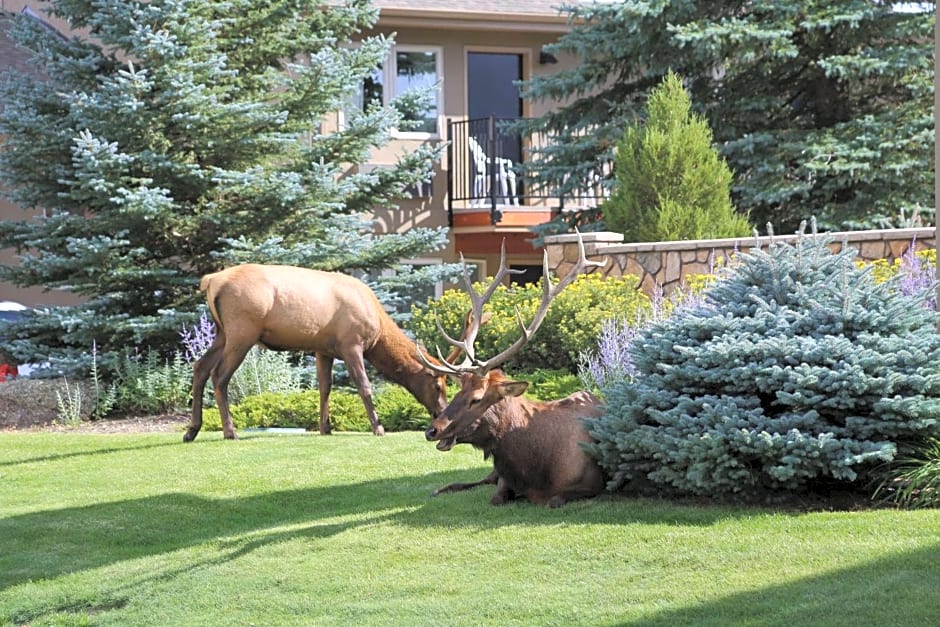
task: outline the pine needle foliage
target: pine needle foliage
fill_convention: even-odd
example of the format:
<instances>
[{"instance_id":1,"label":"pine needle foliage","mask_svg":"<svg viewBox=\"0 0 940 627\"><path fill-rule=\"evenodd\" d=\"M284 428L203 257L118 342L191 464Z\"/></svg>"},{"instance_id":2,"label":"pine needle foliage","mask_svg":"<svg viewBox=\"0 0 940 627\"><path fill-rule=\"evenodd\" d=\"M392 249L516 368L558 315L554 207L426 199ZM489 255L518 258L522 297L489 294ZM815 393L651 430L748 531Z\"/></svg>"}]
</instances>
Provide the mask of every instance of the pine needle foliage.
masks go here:
<instances>
[{"instance_id":1,"label":"pine needle foliage","mask_svg":"<svg viewBox=\"0 0 940 627\"><path fill-rule=\"evenodd\" d=\"M607 415L588 422L597 443L591 449L611 477L611 489L649 482L685 493L707 495L810 490L834 484L855 488L870 483L874 469L914 444L940 435L940 336L935 332L939 314L921 305L927 294L909 298L898 289L897 279L876 283L869 266L859 267L852 249L831 250L832 238L812 231L791 244L779 241L737 256L705 292L702 305L679 308L671 317L637 330L630 347L636 375L605 387Z\"/></svg>"},{"instance_id":2,"label":"pine needle foliage","mask_svg":"<svg viewBox=\"0 0 940 627\"><path fill-rule=\"evenodd\" d=\"M753 230L746 218L736 213L729 196L733 174L714 146L711 128L702 117L693 113L691 99L678 75L670 72L648 98L646 122L628 126L618 147L614 162L615 187L611 197L602 206L605 223L610 230L623 233L627 242L643 242L706 239L746 236Z\"/></svg>"}]
</instances>

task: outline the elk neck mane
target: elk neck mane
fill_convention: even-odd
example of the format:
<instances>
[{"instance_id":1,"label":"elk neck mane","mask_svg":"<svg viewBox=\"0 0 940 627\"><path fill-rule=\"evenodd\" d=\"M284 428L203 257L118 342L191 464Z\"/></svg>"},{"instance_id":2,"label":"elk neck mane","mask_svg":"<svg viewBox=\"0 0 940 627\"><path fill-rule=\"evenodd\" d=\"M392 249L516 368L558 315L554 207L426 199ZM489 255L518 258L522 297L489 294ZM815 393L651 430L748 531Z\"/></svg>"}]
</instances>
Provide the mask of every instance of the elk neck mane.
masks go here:
<instances>
[{"instance_id":1,"label":"elk neck mane","mask_svg":"<svg viewBox=\"0 0 940 627\"><path fill-rule=\"evenodd\" d=\"M556 412L563 413L574 410L584 412L585 417L599 411L600 400L591 393L581 390L573 393L561 399L545 401L531 399L524 396L512 397L506 397L493 407L499 406L499 413L505 418L504 433L500 434L505 436L505 430L528 427L533 416L538 415L543 419L555 417Z\"/></svg>"},{"instance_id":2,"label":"elk neck mane","mask_svg":"<svg viewBox=\"0 0 940 627\"><path fill-rule=\"evenodd\" d=\"M417 346L415 342L408 338L389 316L386 314L381 317L381 329L379 337L373 346L366 351L366 357L373 366L382 374L394 382L408 387L407 382L411 376L425 369L423 364L419 361L416 354ZM432 358L432 363L438 361Z\"/></svg>"}]
</instances>

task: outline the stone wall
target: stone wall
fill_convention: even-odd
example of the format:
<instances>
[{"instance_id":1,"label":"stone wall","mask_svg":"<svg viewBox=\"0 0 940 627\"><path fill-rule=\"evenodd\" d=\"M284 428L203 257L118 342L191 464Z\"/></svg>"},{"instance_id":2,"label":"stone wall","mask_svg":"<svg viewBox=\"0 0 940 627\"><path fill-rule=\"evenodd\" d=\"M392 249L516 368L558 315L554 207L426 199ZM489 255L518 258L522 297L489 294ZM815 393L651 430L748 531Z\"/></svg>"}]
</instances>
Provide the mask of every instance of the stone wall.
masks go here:
<instances>
[{"instance_id":1,"label":"stone wall","mask_svg":"<svg viewBox=\"0 0 940 627\"><path fill-rule=\"evenodd\" d=\"M665 242L624 244L622 235L608 232L582 234L588 260L606 262L602 272L607 276L635 275L639 277L641 288L650 295L658 284L667 295L680 286L687 275L709 273L715 261L738 251L748 251L756 245L764 248L772 241L795 241L796 235ZM834 250L846 245L858 251L858 259L869 261L880 259L893 260L902 256L913 246L918 250L935 248L935 228L920 228L856 231L832 233ZM566 275L578 257L577 235L561 235L546 238L545 248L548 254L549 266L558 277Z\"/></svg>"}]
</instances>

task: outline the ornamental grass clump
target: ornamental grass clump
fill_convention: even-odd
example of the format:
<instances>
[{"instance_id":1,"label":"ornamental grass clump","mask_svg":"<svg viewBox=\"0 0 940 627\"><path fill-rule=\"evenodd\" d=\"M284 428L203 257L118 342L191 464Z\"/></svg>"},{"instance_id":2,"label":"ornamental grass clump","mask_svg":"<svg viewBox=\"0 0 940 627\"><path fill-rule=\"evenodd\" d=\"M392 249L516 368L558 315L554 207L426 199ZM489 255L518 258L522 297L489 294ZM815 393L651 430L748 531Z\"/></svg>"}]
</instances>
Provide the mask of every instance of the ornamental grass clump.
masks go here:
<instances>
[{"instance_id":1,"label":"ornamental grass clump","mask_svg":"<svg viewBox=\"0 0 940 627\"><path fill-rule=\"evenodd\" d=\"M704 293L702 304L678 308L671 316L638 329L629 346L635 375L605 385L606 416L587 421L596 444L590 449L610 476L610 489L650 482L685 493L712 495L772 490L801 491L837 484L854 487L868 486L881 464L940 434L940 336L936 331L939 315L922 305L930 290L911 296L902 293L896 277L880 283L873 278L871 267L858 267L854 250L830 251L831 238L814 232L802 234L794 244L774 241L766 248L738 254Z\"/></svg>"}]
</instances>

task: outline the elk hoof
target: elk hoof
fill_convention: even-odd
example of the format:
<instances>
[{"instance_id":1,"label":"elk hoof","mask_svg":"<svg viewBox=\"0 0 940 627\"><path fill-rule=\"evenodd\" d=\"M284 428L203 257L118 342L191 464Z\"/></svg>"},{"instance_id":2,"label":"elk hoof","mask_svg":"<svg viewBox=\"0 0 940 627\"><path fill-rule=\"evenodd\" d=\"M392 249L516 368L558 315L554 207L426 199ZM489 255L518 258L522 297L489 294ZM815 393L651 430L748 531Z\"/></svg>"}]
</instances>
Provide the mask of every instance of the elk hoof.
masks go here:
<instances>
[{"instance_id":1,"label":"elk hoof","mask_svg":"<svg viewBox=\"0 0 940 627\"><path fill-rule=\"evenodd\" d=\"M238 438L237 434L233 432L231 434L227 433L224 434L224 439L233 440L237 440Z\"/></svg>"},{"instance_id":2,"label":"elk hoof","mask_svg":"<svg viewBox=\"0 0 940 627\"><path fill-rule=\"evenodd\" d=\"M189 430L183 435L183 442L186 443L194 441L194 440L198 434L198 432L194 433Z\"/></svg>"},{"instance_id":3,"label":"elk hoof","mask_svg":"<svg viewBox=\"0 0 940 627\"><path fill-rule=\"evenodd\" d=\"M374 430L374 434L377 436L381 436L385 434L385 432L384 428L380 423Z\"/></svg>"},{"instance_id":4,"label":"elk hoof","mask_svg":"<svg viewBox=\"0 0 940 627\"><path fill-rule=\"evenodd\" d=\"M558 495L554 495L548 502L548 508L558 508L564 505L566 501L564 497Z\"/></svg>"}]
</instances>

